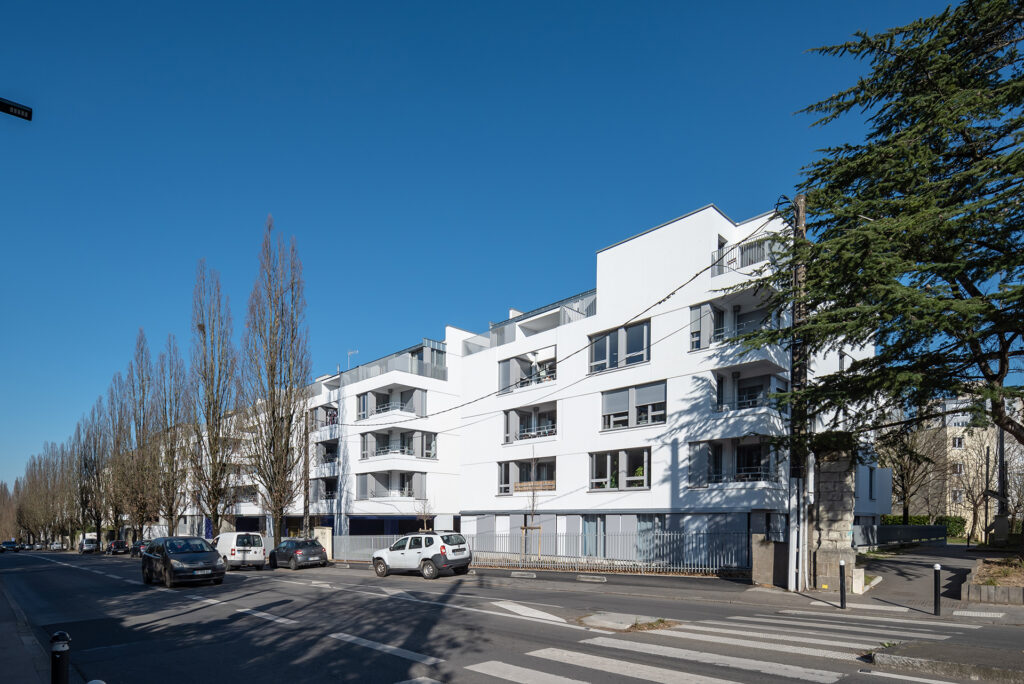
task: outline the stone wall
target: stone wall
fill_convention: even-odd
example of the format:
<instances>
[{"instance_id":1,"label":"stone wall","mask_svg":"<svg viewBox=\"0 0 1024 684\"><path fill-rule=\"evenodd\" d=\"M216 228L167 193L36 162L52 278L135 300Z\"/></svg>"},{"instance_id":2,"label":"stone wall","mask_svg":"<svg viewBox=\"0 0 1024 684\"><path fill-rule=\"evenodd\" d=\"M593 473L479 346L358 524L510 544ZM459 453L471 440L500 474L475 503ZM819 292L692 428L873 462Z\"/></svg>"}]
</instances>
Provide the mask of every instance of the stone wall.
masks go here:
<instances>
[{"instance_id":1,"label":"stone wall","mask_svg":"<svg viewBox=\"0 0 1024 684\"><path fill-rule=\"evenodd\" d=\"M844 453L823 454L817 465L816 499L813 509L812 530L810 535L812 558L811 568L816 589L823 590L839 591L840 560L846 561L847 589L852 591L854 587L856 553L852 546L852 533L855 503L854 487L855 483L855 461Z\"/></svg>"}]
</instances>

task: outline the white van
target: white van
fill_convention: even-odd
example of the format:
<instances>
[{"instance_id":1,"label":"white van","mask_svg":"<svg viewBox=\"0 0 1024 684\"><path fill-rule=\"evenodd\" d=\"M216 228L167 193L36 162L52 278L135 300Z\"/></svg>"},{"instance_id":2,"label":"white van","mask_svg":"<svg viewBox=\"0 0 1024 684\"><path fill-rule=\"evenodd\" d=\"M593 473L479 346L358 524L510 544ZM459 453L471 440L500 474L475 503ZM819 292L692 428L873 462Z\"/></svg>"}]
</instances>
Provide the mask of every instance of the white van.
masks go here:
<instances>
[{"instance_id":1,"label":"white van","mask_svg":"<svg viewBox=\"0 0 1024 684\"><path fill-rule=\"evenodd\" d=\"M224 560L227 571L245 566L251 566L259 570L263 569L267 560L267 556L262 535L257 532L225 532L213 539L212 544Z\"/></svg>"}]
</instances>

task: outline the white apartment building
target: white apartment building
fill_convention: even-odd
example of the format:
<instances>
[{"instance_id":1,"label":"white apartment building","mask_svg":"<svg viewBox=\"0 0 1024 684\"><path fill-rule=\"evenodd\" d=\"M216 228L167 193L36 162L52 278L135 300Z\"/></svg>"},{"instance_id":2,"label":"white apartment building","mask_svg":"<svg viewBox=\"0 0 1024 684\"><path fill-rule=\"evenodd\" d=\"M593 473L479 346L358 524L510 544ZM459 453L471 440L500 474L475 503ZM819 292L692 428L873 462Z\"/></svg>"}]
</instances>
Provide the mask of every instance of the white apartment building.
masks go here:
<instances>
[{"instance_id":1,"label":"white apartment building","mask_svg":"<svg viewBox=\"0 0 1024 684\"><path fill-rule=\"evenodd\" d=\"M610 535L648 531L747 532L751 512L764 512L773 527L783 531L789 504L788 457L770 446L767 438L788 431L787 416L768 396L788 388L789 352L779 346L746 352L727 338L759 326L778 325L753 288L735 290L771 257L764 236L783 227L767 215L736 223L710 205L597 252L596 288L526 312L510 310L507 319L478 334L448 326L443 340L429 340L350 370L317 378L312 389L311 515L340 534L394 534L418 529L422 518L440 516L435 525L456 525L479 541L532 527L597 545ZM840 359L813 359L810 373L835 371ZM259 516L256 504L243 504L236 513Z\"/></svg>"}]
</instances>

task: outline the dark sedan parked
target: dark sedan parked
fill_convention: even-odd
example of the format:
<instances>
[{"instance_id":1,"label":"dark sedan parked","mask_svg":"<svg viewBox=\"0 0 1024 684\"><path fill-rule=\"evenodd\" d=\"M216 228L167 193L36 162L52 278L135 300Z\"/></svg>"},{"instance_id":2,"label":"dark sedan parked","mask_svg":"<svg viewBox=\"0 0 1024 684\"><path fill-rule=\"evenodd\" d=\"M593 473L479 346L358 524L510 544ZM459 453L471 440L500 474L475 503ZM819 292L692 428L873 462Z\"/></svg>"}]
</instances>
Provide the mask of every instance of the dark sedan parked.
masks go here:
<instances>
[{"instance_id":1,"label":"dark sedan parked","mask_svg":"<svg viewBox=\"0 0 1024 684\"><path fill-rule=\"evenodd\" d=\"M130 557L141 557L150 543L152 543L147 539L134 541L130 551Z\"/></svg>"},{"instance_id":2,"label":"dark sedan parked","mask_svg":"<svg viewBox=\"0 0 1024 684\"><path fill-rule=\"evenodd\" d=\"M2 547L4 551L10 551L17 552L19 551L19 547L17 543L13 541L2 541Z\"/></svg>"},{"instance_id":3,"label":"dark sedan parked","mask_svg":"<svg viewBox=\"0 0 1024 684\"><path fill-rule=\"evenodd\" d=\"M272 568L286 565L293 570L297 570L299 566L312 565L326 566L328 560L326 550L317 540L309 539L285 539L271 552L269 561Z\"/></svg>"},{"instance_id":4,"label":"dark sedan parked","mask_svg":"<svg viewBox=\"0 0 1024 684\"><path fill-rule=\"evenodd\" d=\"M192 582L211 581L215 584L222 584L225 571L225 565L216 550L204 539L197 537L168 537L154 539L142 554L142 579L145 584L161 581L169 588L180 582Z\"/></svg>"},{"instance_id":5,"label":"dark sedan parked","mask_svg":"<svg viewBox=\"0 0 1024 684\"><path fill-rule=\"evenodd\" d=\"M129 553L129 549L126 542L123 540L116 540L108 543L104 552L106 555L125 554Z\"/></svg>"}]
</instances>

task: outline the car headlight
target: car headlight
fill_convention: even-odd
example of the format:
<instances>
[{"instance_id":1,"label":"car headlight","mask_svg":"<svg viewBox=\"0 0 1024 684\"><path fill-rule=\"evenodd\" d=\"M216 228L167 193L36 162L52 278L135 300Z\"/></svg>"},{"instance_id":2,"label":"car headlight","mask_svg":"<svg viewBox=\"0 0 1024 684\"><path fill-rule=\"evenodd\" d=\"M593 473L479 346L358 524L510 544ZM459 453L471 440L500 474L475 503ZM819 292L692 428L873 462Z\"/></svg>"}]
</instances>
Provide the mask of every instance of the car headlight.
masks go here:
<instances>
[{"instance_id":1,"label":"car headlight","mask_svg":"<svg viewBox=\"0 0 1024 684\"><path fill-rule=\"evenodd\" d=\"M178 569L186 567L184 563L180 561L172 559L170 563L173 568L178 568Z\"/></svg>"},{"instance_id":2,"label":"car headlight","mask_svg":"<svg viewBox=\"0 0 1024 684\"><path fill-rule=\"evenodd\" d=\"M218 568L223 568L225 565L223 559L218 557L215 566Z\"/></svg>"}]
</instances>

